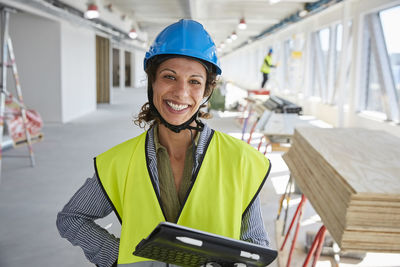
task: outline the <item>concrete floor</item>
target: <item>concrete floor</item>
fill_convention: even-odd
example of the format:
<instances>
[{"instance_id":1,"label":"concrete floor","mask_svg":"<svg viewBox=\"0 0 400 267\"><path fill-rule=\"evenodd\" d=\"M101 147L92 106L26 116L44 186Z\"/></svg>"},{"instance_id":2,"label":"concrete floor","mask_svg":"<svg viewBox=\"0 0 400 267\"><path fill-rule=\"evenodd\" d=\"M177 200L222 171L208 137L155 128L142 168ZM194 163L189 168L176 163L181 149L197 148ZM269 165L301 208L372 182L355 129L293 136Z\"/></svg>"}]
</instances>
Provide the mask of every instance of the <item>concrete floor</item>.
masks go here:
<instances>
[{"instance_id":1,"label":"concrete floor","mask_svg":"<svg viewBox=\"0 0 400 267\"><path fill-rule=\"evenodd\" d=\"M146 101L145 89L130 89L123 91L113 91L113 105L99 105L97 111L65 124L46 124L43 129L44 140L34 145L36 166L31 169L25 146L5 151L2 166L0 190L0 267L12 267L29 266L33 267L54 266L61 267L84 266L94 266L85 259L80 248L74 247L66 240L59 236L55 223L57 213L87 178L93 175L93 157L113 146L143 132L132 121L133 115L138 113L142 104ZM288 177L288 170L281 157L281 153L268 153L267 155L273 166L269 177L261 193L262 212L266 228L270 236L272 248L276 248L275 235L275 220L278 206L279 194L283 193ZM296 248L292 266L300 266L305 257L303 250L306 230L316 230L321 225L310 220L315 214L311 206L307 204L298 244ZM226 113L215 113L213 119L206 121L213 128L241 138L241 130L234 117ZM97 221L100 225L109 227L109 231L118 235L120 229L118 221L114 214ZM298 204L299 197L294 195L290 206ZM317 266L331 266L329 257L324 264ZM291 208L289 218L295 209ZM276 260L271 266L277 266ZM258 141L255 135L252 140Z\"/></svg>"}]
</instances>

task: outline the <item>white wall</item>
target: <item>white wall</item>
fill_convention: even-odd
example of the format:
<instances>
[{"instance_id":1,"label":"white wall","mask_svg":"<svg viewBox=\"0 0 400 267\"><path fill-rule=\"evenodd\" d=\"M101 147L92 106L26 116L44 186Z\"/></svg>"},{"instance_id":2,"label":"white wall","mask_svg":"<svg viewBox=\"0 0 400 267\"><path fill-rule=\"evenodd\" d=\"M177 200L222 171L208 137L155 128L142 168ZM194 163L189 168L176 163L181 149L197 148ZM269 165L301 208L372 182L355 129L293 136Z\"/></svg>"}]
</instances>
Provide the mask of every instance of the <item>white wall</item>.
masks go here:
<instances>
[{"instance_id":1,"label":"white wall","mask_svg":"<svg viewBox=\"0 0 400 267\"><path fill-rule=\"evenodd\" d=\"M61 22L61 68L62 112L62 122L67 122L92 111L96 110L96 45L95 33L87 29L70 25L68 22Z\"/></svg>"},{"instance_id":2,"label":"white wall","mask_svg":"<svg viewBox=\"0 0 400 267\"><path fill-rule=\"evenodd\" d=\"M60 48L60 23L36 16L25 13L18 13L10 15L10 33L13 43L24 101L28 107L37 110L46 122L58 122L62 120L61 101L61 71L60 67L61 63ZM15 92L13 79L11 81L12 89L10 91ZM8 75L11 77L11 70Z\"/></svg>"},{"instance_id":3,"label":"white wall","mask_svg":"<svg viewBox=\"0 0 400 267\"><path fill-rule=\"evenodd\" d=\"M145 52L144 51L134 50L136 51L132 51L132 56L131 67L133 71L132 77L133 85L135 88L142 87L147 85L147 78L146 74L143 69L143 61L145 56Z\"/></svg>"},{"instance_id":4,"label":"white wall","mask_svg":"<svg viewBox=\"0 0 400 267\"><path fill-rule=\"evenodd\" d=\"M10 27L10 32L13 39L24 99L27 106L38 111L45 122L67 122L79 117L96 109L96 34L93 29L85 28L76 23L72 24L62 19L10 0L0 0L11 6L15 5L26 13L11 14ZM146 83L146 78L143 68L144 51L135 50L131 45L125 48L132 52L131 64L132 82L133 87L143 87ZM14 94L14 83L10 72L8 84L12 86L11 90ZM129 29L131 24L125 21L118 26ZM110 95L112 104L112 89ZM86 8L86 4L81 5Z\"/></svg>"},{"instance_id":5,"label":"white wall","mask_svg":"<svg viewBox=\"0 0 400 267\"><path fill-rule=\"evenodd\" d=\"M94 32L65 22L54 21L49 19L26 13L19 13L10 15L10 34L13 40L24 100L27 106L38 111L45 122L67 122L96 109L96 81L95 36ZM13 87L10 91L14 92L14 82L9 71L9 85Z\"/></svg>"}]
</instances>

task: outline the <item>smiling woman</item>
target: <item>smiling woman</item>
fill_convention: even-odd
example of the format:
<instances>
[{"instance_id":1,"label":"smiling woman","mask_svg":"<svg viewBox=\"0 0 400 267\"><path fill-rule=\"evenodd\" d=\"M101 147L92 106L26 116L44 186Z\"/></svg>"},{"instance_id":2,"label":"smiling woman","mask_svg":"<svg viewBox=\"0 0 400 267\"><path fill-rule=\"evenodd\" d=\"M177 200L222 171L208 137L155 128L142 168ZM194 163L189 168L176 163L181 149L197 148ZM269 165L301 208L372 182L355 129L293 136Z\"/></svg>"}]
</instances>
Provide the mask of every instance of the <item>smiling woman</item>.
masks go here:
<instances>
[{"instance_id":1,"label":"smiling woman","mask_svg":"<svg viewBox=\"0 0 400 267\"><path fill-rule=\"evenodd\" d=\"M202 127L202 123L196 120L197 116L201 118L207 118L208 114L200 111L201 108L211 94L216 84L216 73L212 70L216 68L208 62L181 55L171 56L173 55L159 55L152 59L147 65L146 72L148 76L148 92L149 102L144 105L135 123L140 126L144 127L149 121L151 125L156 122L163 124L168 128L178 133L186 127L196 127ZM164 99L165 104L174 109L175 114L185 115L174 118L178 120L186 116L186 120L179 122L164 121L165 116L159 116L157 112L163 112L161 102L156 105L155 101L161 100L154 95L160 92L164 93L169 91L169 98ZM189 101L188 103L182 102L182 100Z\"/></svg>"},{"instance_id":2,"label":"smiling woman","mask_svg":"<svg viewBox=\"0 0 400 267\"><path fill-rule=\"evenodd\" d=\"M159 65L156 75L156 81L152 84L153 90L153 99L154 105L164 119L169 123L175 125L179 125L187 121L196 113L200 106L205 92L206 70L198 61L186 58L173 58L165 61Z\"/></svg>"},{"instance_id":3,"label":"smiling woman","mask_svg":"<svg viewBox=\"0 0 400 267\"><path fill-rule=\"evenodd\" d=\"M148 76L148 102L144 104L135 122L139 127L150 128L142 134L116 146L96 157L95 162L95 176L87 181L58 215L57 224L60 234L74 244L81 246L89 260L100 266L167 266L166 264L135 256L132 253L137 244L144 238L162 221L167 221L188 227L258 244L268 246L269 242L261 215L259 193L270 171L270 161L262 154L247 144L223 133L210 129L201 119L208 115L199 111L211 95L216 83L216 78L221 72L214 43L201 24L192 20L181 20L164 29L157 37L144 59L144 68ZM113 209L121 223L121 238L114 237L94 223L95 219L108 215Z\"/></svg>"},{"instance_id":4,"label":"smiling woman","mask_svg":"<svg viewBox=\"0 0 400 267\"><path fill-rule=\"evenodd\" d=\"M146 62L146 71L148 78L148 102L144 104L140 113L135 121L137 125L144 128L148 122L151 126L156 123L163 124L171 130L178 133L187 126L189 129L193 126L192 122L195 121L199 130L203 127L203 123L196 118L208 118L211 116L199 109L206 106L205 105L212 93L216 84L217 71L216 66L209 62L203 60L181 55L162 54L154 57L147 61ZM185 59L192 64L197 64L201 63L203 69L205 69L205 76L199 77L199 75L194 74L193 79L189 81L191 85L198 83L202 83L204 87L201 104L191 118L182 124L175 126L173 124L165 122L162 116L159 116L158 111L154 106L153 101L153 86L156 81L157 75L162 70L158 70L159 66L163 64L165 60L167 63L171 59ZM170 76L168 73L164 73L164 79L176 79L177 74L173 69L164 68L164 72L169 71Z\"/></svg>"}]
</instances>

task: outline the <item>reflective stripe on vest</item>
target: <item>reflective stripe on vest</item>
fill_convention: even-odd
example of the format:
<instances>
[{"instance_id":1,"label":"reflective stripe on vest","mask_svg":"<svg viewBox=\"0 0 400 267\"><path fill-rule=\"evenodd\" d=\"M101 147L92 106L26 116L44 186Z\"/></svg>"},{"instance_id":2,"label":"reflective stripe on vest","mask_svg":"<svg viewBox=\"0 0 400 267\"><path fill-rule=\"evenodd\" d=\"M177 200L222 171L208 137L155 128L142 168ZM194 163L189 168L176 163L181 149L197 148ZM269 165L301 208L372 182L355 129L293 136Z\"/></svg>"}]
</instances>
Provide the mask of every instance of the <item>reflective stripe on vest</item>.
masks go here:
<instances>
[{"instance_id":1,"label":"reflective stripe on vest","mask_svg":"<svg viewBox=\"0 0 400 267\"><path fill-rule=\"evenodd\" d=\"M270 67L272 60L271 56L267 55L264 59L261 69L261 72L266 73L270 73ZM268 64L266 62L267 60Z\"/></svg>"},{"instance_id":2,"label":"reflective stripe on vest","mask_svg":"<svg viewBox=\"0 0 400 267\"><path fill-rule=\"evenodd\" d=\"M242 216L260 191L270 169L270 164L267 158L255 149L244 142L225 134L215 131L210 138L208 147L199 169L178 219L177 224L233 238L240 239L240 234ZM121 231L118 264L126 264L149 260L134 256L132 254L137 244L153 230L159 222L165 221L158 194L154 188L148 169L146 154L146 132L139 136L123 143L98 156L95 160L96 171L105 192L113 206L121 223Z\"/></svg>"}]
</instances>

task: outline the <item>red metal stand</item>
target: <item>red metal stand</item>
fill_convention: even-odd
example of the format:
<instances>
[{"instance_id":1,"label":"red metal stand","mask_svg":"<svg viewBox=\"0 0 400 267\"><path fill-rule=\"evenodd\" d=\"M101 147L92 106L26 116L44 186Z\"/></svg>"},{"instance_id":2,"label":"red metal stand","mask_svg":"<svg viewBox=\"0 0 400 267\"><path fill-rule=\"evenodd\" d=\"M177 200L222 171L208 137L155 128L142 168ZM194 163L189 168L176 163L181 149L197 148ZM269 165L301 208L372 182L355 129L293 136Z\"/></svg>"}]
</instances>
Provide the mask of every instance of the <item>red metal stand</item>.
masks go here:
<instances>
[{"instance_id":1,"label":"red metal stand","mask_svg":"<svg viewBox=\"0 0 400 267\"><path fill-rule=\"evenodd\" d=\"M315 267L321 253L325 237L326 232L326 228L323 224L315 237L311 247L304 262L303 267L306 267L308 264L310 260L312 255L314 254L314 258L312 266Z\"/></svg>"},{"instance_id":2,"label":"red metal stand","mask_svg":"<svg viewBox=\"0 0 400 267\"><path fill-rule=\"evenodd\" d=\"M260 141L258 145L257 149L259 152L264 138L264 134L260 139Z\"/></svg>"},{"instance_id":3,"label":"red metal stand","mask_svg":"<svg viewBox=\"0 0 400 267\"><path fill-rule=\"evenodd\" d=\"M253 134L259 120L259 118L257 118L252 127L250 133L249 137L247 141L247 142L249 145L252 138L252 134Z\"/></svg>"},{"instance_id":4,"label":"red metal stand","mask_svg":"<svg viewBox=\"0 0 400 267\"><path fill-rule=\"evenodd\" d=\"M289 253L287 262L286 266L289 267L290 265L294 249L298 234L304 205L306 201L306 198L303 193L300 202L292 219L291 223L287 232L283 243L280 249L282 251L287 241L295 221L297 220L296 228ZM312 256L314 256L313 262L312 266L315 267L321 253L325 237L327 229L324 225L322 225L314 239L314 240L310 249L303 264L303 267L306 267L310 261Z\"/></svg>"},{"instance_id":5,"label":"red metal stand","mask_svg":"<svg viewBox=\"0 0 400 267\"><path fill-rule=\"evenodd\" d=\"M265 138L264 134L260 139L260 141L258 145L258 151L260 151L260 149L264 139L265 139ZM265 150L263 154L266 155L268 145L270 144L266 141L265 146Z\"/></svg>"},{"instance_id":6,"label":"red metal stand","mask_svg":"<svg viewBox=\"0 0 400 267\"><path fill-rule=\"evenodd\" d=\"M257 95L270 95L270 91L262 88L263 89L253 90L248 90L248 95L252 94Z\"/></svg>"},{"instance_id":7,"label":"red metal stand","mask_svg":"<svg viewBox=\"0 0 400 267\"><path fill-rule=\"evenodd\" d=\"M295 233L292 242L290 250L288 257L287 265L285 266L289 267L290 265L292 256L297 238L299 230L303 207L306 201L306 197L302 194L300 203L299 204L294 215L288 230L285 236L284 242L283 243L280 249L282 251L285 245L290 234L292 228L297 217L298 217Z\"/></svg>"}]
</instances>

